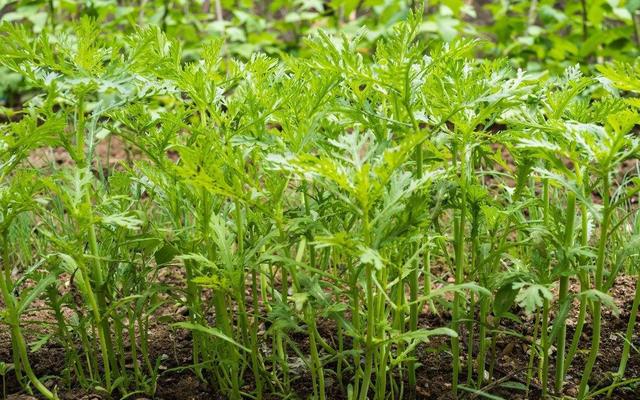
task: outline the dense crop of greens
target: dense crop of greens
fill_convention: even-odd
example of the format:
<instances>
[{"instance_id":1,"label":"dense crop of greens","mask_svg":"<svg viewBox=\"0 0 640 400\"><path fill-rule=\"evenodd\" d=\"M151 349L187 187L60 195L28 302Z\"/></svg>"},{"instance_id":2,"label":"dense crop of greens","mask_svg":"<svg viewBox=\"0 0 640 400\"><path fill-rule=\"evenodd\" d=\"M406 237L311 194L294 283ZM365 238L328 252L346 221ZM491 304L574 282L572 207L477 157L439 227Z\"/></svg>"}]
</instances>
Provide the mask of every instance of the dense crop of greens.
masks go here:
<instances>
[{"instance_id":1,"label":"dense crop of greens","mask_svg":"<svg viewBox=\"0 0 640 400\"><path fill-rule=\"evenodd\" d=\"M640 184L637 168L622 168L639 157L640 66L624 61L634 51L626 41L615 64L600 64L595 75L587 75L571 62L590 59L599 48L611 46L636 25L613 28L612 39L580 50L545 43L559 31L584 24L585 36L600 30L606 13L593 12L588 23L574 16L579 11L568 6L563 18L542 1L528 4L529 22L539 12L550 36L530 26L515 47L495 46L498 55L519 51L514 59L478 59L482 44L468 39L428 44L420 36L448 14L423 17L421 12L409 14L374 41L366 31L341 35L319 30L297 45L303 55L274 57L252 51L269 46L242 47L232 39L200 41L198 16L166 9L153 26L137 27L131 13L145 17L145 7L128 11L106 28L87 16L66 28L45 28L61 14L75 12L71 4L52 2L47 14L35 18L36 33L24 24L0 24L0 65L23 82L23 108L5 113L0 128L1 323L10 329L13 360L7 360L24 390L57 400L60 390L74 385L116 398L155 393L162 362L150 354L150 326L165 305L177 303L186 308L186 319L163 319L171 329L192 331L191 365L183 365L229 399L288 396L300 379L310 378L313 398L324 399L333 385L349 399L415 398L420 353L445 337L451 362L451 389L455 396L486 394L505 380L497 378L496 342L501 335L518 335L500 323L535 324L528 369L510 387L528 396L535 379L545 396L562 395L566 374L580 352L586 353L578 400L638 383L624 373L629 359L635 353L633 338L640 298L638 285L617 373L607 387L590 378L599 354L603 309L618 312L611 291L619 274L637 274L640 235L636 205ZM32 369L25 314L38 302L55 320L38 346L52 340L64 350L65 375L56 378L36 376ZM540 58L558 55L560 75L527 72L513 67L525 63L531 50ZM256 34L249 27L310 21L321 18L297 3L299 20L261 22L234 8L245 34ZM98 146L121 143L132 157L116 163L99 155ZM606 3L620 20L635 20L633 4ZM361 2L337 2L336 28ZM575 334L567 335L566 322L573 303L580 303ZM365 18L395 20L383 13L393 5L380 1ZM221 18L203 29L229 29L221 10L233 7L217 1ZM69 158L59 165L46 155L55 148ZM443 326L426 326L420 319L437 313ZM194 35L197 46L183 48L183 36ZM500 41L508 28L497 22L494 29ZM166 272L178 273L179 282L161 279ZM581 349L580 338L587 332L592 345ZM131 25L113 35L108 31L125 22ZM505 18L494 4L496 19Z\"/></svg>"}]
</instances>

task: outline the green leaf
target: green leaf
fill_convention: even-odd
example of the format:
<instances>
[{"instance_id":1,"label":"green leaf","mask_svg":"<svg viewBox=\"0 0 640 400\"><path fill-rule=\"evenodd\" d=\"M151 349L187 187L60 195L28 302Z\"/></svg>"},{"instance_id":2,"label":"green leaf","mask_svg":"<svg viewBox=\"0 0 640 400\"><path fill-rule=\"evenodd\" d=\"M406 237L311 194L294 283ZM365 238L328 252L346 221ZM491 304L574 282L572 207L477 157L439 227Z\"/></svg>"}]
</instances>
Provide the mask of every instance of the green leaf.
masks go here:
<instances>
[{"instance_id":1,"label":"green leaf","mask_svg":"<svg viewBox=\"0 0 640 400\"><path fill-rule=\"evenodd\" d=\"M505 315L509 312L520 290L515 289L512 282L508 282L499 288L494 297L494 301L493 306L494 314L498 317Z\"/></svg>"},{"instance_id":2,"label":"green leaf","mask_svg":"<svg viewBox=\"0 0 640 400\"><path fill-rule=\"evenodd\" d=\"M49 342L49 340L54 336L53 332L48 334L38 336L40 337L34 342L32 342L28 345L30 346L29 351L32 353L36 352Z\"/></svg>"},{"instance_id":3,"label":"green leaf","mask_svg":"<svg viewBox=\"0 0 640 400\"><path fill-rule=\"evenodd\" d=\"M160 266L165 265L171 262L180 252L172 245L167 243L159 249L154 253L154 258L157 265Z\"/></svg>"},{"instance_id":4,"label":"green leaf","mask_svg":"<svg viewBox=\"0 0 640 400\"><path fill-rule=\"evenodd\" d=\"M435 336L441 336L458 337L457 333L451 329L443 327L439 328L431 329L419 329L414 331L408 332L403 333L398 335L394 335L390 338L384 340L382 343L390 343L411 342L415 341L422 342L428 342L430 337Z\"/></svg>"},{"instance_id":5,"label":"green leaf","mask_svg":"<svg viewBox=\"0 0 640 400\"><path fill-rule=\"evenodd\" d=\"M538 308L542 307L544 299L551 301L553 298L551 291L544 285L525 282L517 282L513 284L514 289L520 289L516 299L520 307L524 308L525 312L532 315Z\"/></svg>"},{"instance_id":6,"label":"green leaf","mask_svg":"<svg viewBox=\"0 0 640 400\"><path fill-rule=\"evenodd\" d=\"M571 308L573 297L568 295L567 298L559 305L559 309L554 319L551 332L549 336L549 342L554 344L554 341L560 331L561 327L565 325Z\"/></svg>"},{"instance_id":7,"label":"green leaf","mask_svg":"<svg viewBox=\"0 0 640 400\"><path fill-rule=\"evenodd\" d=\"M302 311L303 308L307 301L308 301L309 295L308 293L295 293L289 297L294 301L295 307L298 312Z\"/></svg>"},{"instance_id":8,"label":"green leaf","mask_svg":"<svg viewBox=\"0 0 640 400\"><path fill-rule=\"evenodd\" d=\"M373 265L376 270L380 270L384 268L385 263L380 254L375 249L362 247L360 255L360 262L363 264L368 264Z\"/></svg>"},{"instance_id":9,"label":"green leaf","mask_svg":"<svg viewBox=\"0 0 640 400\"><path fill-rule=\"evenodd\" d=\"M113 225L129 229L136 229L140 227L143 223L140 219L124 214L115 214L111 215L105 216L101 218L102 223L109 225Z\"/></svg>"},{"instance_id":10,"label":"green leaf","mask_svg":"<svg viewBox=\"0 0 640 400\"><path fill-rule=\"evenodd\" d=\"M590 289L579 293L579 296L584 296L592 301L601 303L604 307L610 309L615 316L617 316L620 314L620 310L611 296L595 289Z\"/></svg>"},{"instance_id":11,"label":"green leaf","mask_svg":"<svg viewBox=\"0 0 640 400\"><path fill-rule=\"evenodd\" d=\"M473 393L478 396L484 398L492 400L503 400L505 399L501 397L487 392L480 389L477 389L463 385L459 385L458 387L463 390Z\"/></svg>"},{"instance_id":12,"label":"green leaf","mask_svg":"<svg viewBox=\"0 0 640 400\"><path fill-rule=\"evenodd\" d=\"M251 350L243 346L227 336L217 329L212 327L208 327L198 324L186 322L180 322L172 324L173 327L200 332L223 340L231 344L248 353L251 353Z\"/></svg>"},{"instance_id":13,"label":"green leaf","mask_svg":"<svg viewBox=\"0 0 640 400\"><path fill-rule=\"evenodd\" d=\"M33 301L37 299L39 295L57 280L56 276L49 274L37 282L36 286L31 289L27 292L26 296L22 297L18 305L17 314L20 315L25 312L27 308Z\"/></svg>"},{"instance_id":14,"label":"green leaf","mask_svg":"<svg viewBox=\"0 0 640 400\"><path fill-rule=\"evenodd\" d=\"M508 381L500 384L499 386L502 387L513 390L527 391L528 389L526 385L522 383L514 381Z\"/></svg>"}]
</instances>

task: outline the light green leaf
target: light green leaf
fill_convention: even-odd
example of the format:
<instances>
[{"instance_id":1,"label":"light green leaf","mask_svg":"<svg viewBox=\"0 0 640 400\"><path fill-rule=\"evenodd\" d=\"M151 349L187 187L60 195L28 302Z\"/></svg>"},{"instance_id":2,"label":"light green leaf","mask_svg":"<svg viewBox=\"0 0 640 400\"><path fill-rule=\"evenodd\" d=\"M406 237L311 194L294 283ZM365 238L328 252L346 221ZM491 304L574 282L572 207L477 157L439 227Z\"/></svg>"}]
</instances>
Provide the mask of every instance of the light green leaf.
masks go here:
<instances>
[{"instance_id":1,"label":"light green leaf","mask_svg":"<svg viewBox=\"0 0 640 400\"><path fill-rule=\"evenodd\" d=\"M227 336L217 329L212 327L209 327L198 324L186 322L179 322L172 324L172 326L183 329L195 331L203 333L223 340L239 348L248 353L251 353L251 350L243 346Z\"/></svg>"}]
</instances>

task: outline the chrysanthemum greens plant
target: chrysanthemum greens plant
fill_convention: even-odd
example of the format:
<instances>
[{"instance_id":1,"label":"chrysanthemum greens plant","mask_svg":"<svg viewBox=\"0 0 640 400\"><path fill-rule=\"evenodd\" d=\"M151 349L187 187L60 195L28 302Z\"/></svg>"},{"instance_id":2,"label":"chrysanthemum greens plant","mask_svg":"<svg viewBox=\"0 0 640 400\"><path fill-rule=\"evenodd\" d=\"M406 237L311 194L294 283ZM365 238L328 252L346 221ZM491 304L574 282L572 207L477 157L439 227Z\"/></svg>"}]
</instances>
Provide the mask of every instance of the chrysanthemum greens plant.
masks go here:
<instances>
[{"instance_id":1,"label":"chrysanthemum greens plant","mask_svg":"<svg viewBox=\"0 0 640 400\"><path fill-rule=\"evenodd\" d=\"M638 157L638 104L618 90L635 90L613 66L597 79L583 76L573 67L557 78L512 69L505 60L488 61L474 58L475 41L429 46L420 39L421 17L412 14L379 42L373 55L360 51L359 41L320 32L308 39L309 56L276 59L257 53L242 62L227 55L224 41L209 41L193 56L155 27L146 27L117 40L85 18L72 29L34 35L6 22L0 29L0 64L22 76L29 90L22 108L0 125L0 228L2 235L1 320L10 330L14 373L23 389L55 400L61 391L77 386L115 398L154 394L166 360L150 351L152 326L165 323L168 329L190 331L189 365L178 365L230 399L287 396L308 381L306 395L319 399L337 396L358 400L417 397L425 351L445 352L453 396L492 395L493 390L521 390L526 397L539 387L542 395L562 394L569 369L583 370L578 399L624 386L639 301L635 295L620 366L610 387L598 387L592 373L600 347L603 307L618 310L610 293L617 277L628 272L638 253L635 199L640 188L636 169L620 175L621 164ZM28 350L35 333L24 314L38 302L52 317L37 345L55 342L65 350L61 376L38 376L29 362L38 356ZM501 371L497 346L505 334L528 340L529 367L513 380ZM120 145L129 156L116 162L98 148ZM571 335L565 323L576 299L579 304L576 328ZM183 307L184 315L167 318L166 307ZM591 332L591 348L580 349L583 332ZM66 157L58 164L47 156L52 148ZM584 366L577 363L577 353L589 350ZM527 339L526 320L534 321L532 336Z\"/></svg>"}]
</instances>

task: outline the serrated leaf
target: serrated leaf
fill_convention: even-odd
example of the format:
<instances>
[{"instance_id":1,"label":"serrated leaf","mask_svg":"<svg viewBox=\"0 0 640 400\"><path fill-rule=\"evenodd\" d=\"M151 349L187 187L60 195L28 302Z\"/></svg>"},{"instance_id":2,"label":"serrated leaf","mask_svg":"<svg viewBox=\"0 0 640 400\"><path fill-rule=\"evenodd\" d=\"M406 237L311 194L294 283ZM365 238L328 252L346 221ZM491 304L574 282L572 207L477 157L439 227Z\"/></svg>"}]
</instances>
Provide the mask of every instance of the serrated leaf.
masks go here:
<instances>
[{"instance_id":1,"label":"serrated leaf","mask_svg":"<svg viewBox=\"0 0 640 400\"><path fill-rule=\"evenodd\" d=\"M551 291L544 285L525 282L515 282L512 287L520 290L516 298L516 302L529 314L533 314L537 309L541 308L545 299L551 301L553 298Z\"/></svg>"},{"instance_id":2,"label":"serrated leaf","mask_svg":"<svg viewBox=\"0 0 640 400\"><path fill-rule=\"evenodd\" d=\"M592 301L601 303L604 307L610 309L615 316L617 316L620 314L620 310L611 296L595 289L590 289L579 293L580 296L584 296Z\"/></svg>"}]
</instances>

